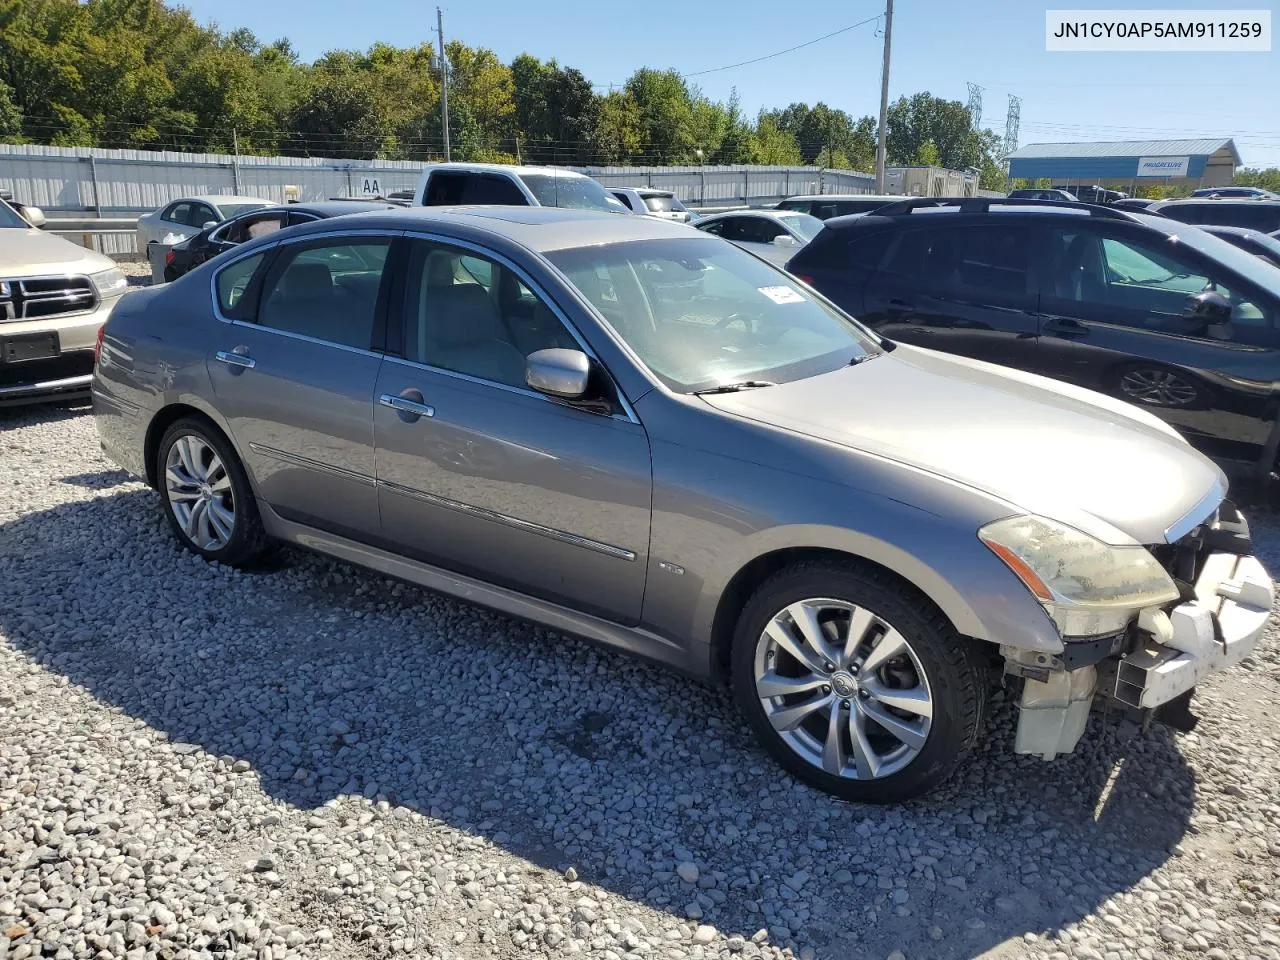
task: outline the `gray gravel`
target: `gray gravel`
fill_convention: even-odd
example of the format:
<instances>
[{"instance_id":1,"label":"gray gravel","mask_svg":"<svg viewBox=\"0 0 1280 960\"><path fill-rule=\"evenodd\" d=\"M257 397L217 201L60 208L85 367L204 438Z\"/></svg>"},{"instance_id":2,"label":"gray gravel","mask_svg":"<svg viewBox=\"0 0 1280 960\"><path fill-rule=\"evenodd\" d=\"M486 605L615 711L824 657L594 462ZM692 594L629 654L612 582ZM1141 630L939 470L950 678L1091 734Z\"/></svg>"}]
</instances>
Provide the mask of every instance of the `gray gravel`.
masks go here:
<instances>
[{"instance_id":1,"label":"gray gravel","mask_svg":"<svg viewBox=\"0 0 1280 960\"><path fill-rule=\"evenodd\" d=\"M1129 739L1095 721L1080 755L1052 764L1010 755L1012 710L997 703L986 745L956 780L925 801L892 810L841 804L790 781L753 745L726 694L584 643L319 558L292 552L249 574L209 565L179 551L164 526L155 496L102 459L90 416L50 407L0 415L0 960L95 958L550 957L1019 958L1280 958L1280 646L1273 631L1243 669L1202 689L1198 732L1178 737L1161 727ZM1253 511L1263 557L1280 570L1280 519Z\"/></svg>"}]
</instances>

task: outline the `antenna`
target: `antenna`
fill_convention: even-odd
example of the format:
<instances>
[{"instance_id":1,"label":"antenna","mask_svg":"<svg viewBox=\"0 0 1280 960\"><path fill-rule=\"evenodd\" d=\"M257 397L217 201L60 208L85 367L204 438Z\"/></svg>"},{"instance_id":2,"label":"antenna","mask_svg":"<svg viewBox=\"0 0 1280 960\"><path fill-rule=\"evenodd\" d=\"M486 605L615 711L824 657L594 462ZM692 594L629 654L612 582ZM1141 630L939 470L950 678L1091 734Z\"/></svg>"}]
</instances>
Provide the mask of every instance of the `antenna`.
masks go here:
<instances>
[{"instance_id":1,"label":"antenna","mask_svg":"<svg viewBox=\"0 0 1280 960\"><path fill-rule=\"evenodd\" d=\"M981 129L982 107L983 103L982 98L984 88L975 83L969 82L967 85L969 96L967 108L971 118L972 127L976 131Z\"/></svg>"},{"instance_id":2,"label":"antenna","mask_svg":"<svg viewBox=\"0 0 1280 960\"><path fill-rule=\"evenodd\" d=\"M1019 135L1020 112L1021 98L1011 94L1008 97L1008 108L1003 150L1006 157L1013 152L1017 150Z\"/></svg>"}]
</instances>

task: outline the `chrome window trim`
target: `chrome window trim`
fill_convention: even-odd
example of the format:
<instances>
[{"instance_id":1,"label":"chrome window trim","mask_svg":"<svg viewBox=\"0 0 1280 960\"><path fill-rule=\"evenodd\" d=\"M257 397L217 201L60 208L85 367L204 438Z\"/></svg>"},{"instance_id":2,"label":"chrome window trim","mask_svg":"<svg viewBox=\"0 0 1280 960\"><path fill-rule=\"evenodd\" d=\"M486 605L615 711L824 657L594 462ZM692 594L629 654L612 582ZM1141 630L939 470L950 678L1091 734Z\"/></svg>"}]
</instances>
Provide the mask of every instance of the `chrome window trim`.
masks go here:
<instances>
[{"instance_id":1,"label":"chrome window trim","mask_svg":"<svg viewBox=\"0 0 1280 960\"><path fill-rule=\"evenodd\" d=\"M637 559L636 553L628 549L594 540L566 531L525 520L380 479L375 484L380 488L385 488L405 496L481 519L488 520L575 546L581 547L613 558L633 562Z\"/></svg>"},{"instance_id":2,"label":"chrome window trim","mask_svg":"<svg viewBox=\"0 0 1280 960\"><path fill-rule=\"evenodd\" d=\"M1225 497L1227 489L1225 481L1219 476L1205 496L1182 517L1169 526L1164 532L1164 543L1175 543L1205 521L1211 518L1219 505Z\"/></svg>"},{"instance_id":3,"label":"chrome window trim","mask_svg":"<svg viewBox=\"0 0 1280 960\"><path fill-rule=\"evenodd\" d=\"M237 320L229 320L230 325L271 333L285 338L331 348L359 355L377 358L382 356L380 352L321 339L290 331L286 331L256 323Z\"/></svg>"},{"instance_id":4,"label":"chrome window trim","mask_svg":"<svg viewBox=\"0 0 1280 960\"><path fill-rule=\"evenodd\" d=\"M472 251L509 269L548 307L574 339L584 353L608 372L607 368L570 320L563 309L525 269L504 255L471 241L410 229L404 235L409 239L418 239ZM479 384L493 386L516 393L534 396L548 402L563 406L568 405L537 392L437 367L427 363L388 356L387 359L458 377ZM639 425L639 421L630 402L610 371L609 377L626 416L611 415L611 419L623 419Z\"/></svg>"}]
</instances>

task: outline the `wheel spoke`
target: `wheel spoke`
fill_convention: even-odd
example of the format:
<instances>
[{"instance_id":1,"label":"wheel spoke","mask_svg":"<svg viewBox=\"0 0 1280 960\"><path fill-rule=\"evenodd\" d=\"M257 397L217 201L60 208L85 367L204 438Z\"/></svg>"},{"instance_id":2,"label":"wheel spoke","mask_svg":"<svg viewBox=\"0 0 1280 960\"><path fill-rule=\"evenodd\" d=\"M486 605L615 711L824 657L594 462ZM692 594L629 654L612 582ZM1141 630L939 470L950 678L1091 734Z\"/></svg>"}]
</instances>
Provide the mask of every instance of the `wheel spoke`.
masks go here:
<instances>
[{"instance_id":1,"label":"wheel spoke","mask_svg":"<svg viewBox=\"0 0 1280 960\"><path fill-rule=\"evenodd\" d=\"M823 666L827 663L835 664L839 659L837 651L828 643L814 607L806 603L793 603L786 609L809 646L822 660Z\"/></svg>"},{"instance_id":2,"label":"wheel spoke","mask_svg":"<svg viewBox=\"0 0 1280 960\"><path fill-rule=\"evenodd\" d=\"M911 749L917 751L923 747L927 737L927 732L922 732L914 723L902 720L891 714L879 704L873 701L858 699L858 707L865 716L878 724L893 736Z\"/></svg>"},{"instance_id":3,"label":"wheel spoke","mask_svg":"<svg viewBox=\"0 0 1280 960\"><path fill-rule=\"evenodd\" d=\"M193 535L193 527L191 522L193 506L183 502L171 503L175 519L189 538Z\"/></svg>"},{"instance_id":4,"label":"wheel spoke","mask_svg":"<svg viewBox=\"0 0 1280 960\"><path fill-rule=\"evenodd\" d=\"M907 652L908 647L903 637L895 630L889 628L868 655L861 668L863 674L873 673L890 660Z\"/></svg>"},{"instance_id":5,"label":"wheel spoke","mask_svg":"<svg viewBox=\"0 0 1280 960\"><path fill-rule=\"evenodd\" d=\"M865 639L868 631L875 621L874 617L868 610L859 607L852 611L845 640L843 653L840 666L849 666L852 662L856 652Z\"/></svg>"},{"instance_id":6,"label":"wheel spoke","mask_svg":"<svg viewBox=\"0 0 1280 960\"><path fill-rule=\"evenodd\" d=\"M855 703L855 709L851 710L848 723L851 737L853 755L859 778L872 779L879 775L880 761L868 739L865 729L865 716Z\"/></svg>"},{"instance_id":7,"label":"wheel spoke","mask_svg":"<svg viewBox=\"0 0 1280 960\"><path fill-rule=\"evenodd\" d=\"M199 450L195 446L195 439L190 436L181 436L175 445L182 467L187 475L198 481L202 481L205 475L203 466L200 462Z\"/></svg>"},{"instance_id":8,"label":"wheel spoke","mask_svg":"<svg viewBox=\"0 0 1280 960\"><path fill-rule=\"evenodd\" d=\"M824 743L823 756L823 768L827 773L838 776L842 773L847 762L847 756L845 750L843 733L841 726L842 713L839 704L833 704L830 712L827 735Z\"/></svg>"},{"instance_id":9,"label":"wheel spoke","mask_svg":"<svg viewBox=\"0 0 1280 960\"><path fill-rule=\"evenodd\" d=\"M207 508L209 519L219 543L224 543L231 538L234 526L234 513L223 505L220 500L214 499L209 501Z\"/></svg>"},{"instance_id":10,"label":"wheel spoke","mask_svg":"<svg viewBox=\"0 0 1280 960\"><path fill-rule=\"evenodd\" d=\"M781 622L778 617L769 622L766 628L766 633L775 643L815 674L821 674L825 672L823 664L817 654L794 636L788 626Z\"/></svg>"},{"instance_id":11,"label":"wheel spoke","mask_svg":"<svg viewBox=\"0 0 1280 960\"><path fill-rule=\"evenodd\" d=\"M231 483L229 474L219 459L215 456L212 461L206 479L214 493L223 493L231 490Z\"/></svg>"},{"instance_id":12,"label":"wheel spoke","mask_svg":"<svg viewBox=\"0 0 1280 960\"><path fill-rule=\"evenodd\" d=\"M804 677L784 677L773 671L769 671L757 679L756 684L758 695L763 699L797 694L811 691L819 688L827 682L824 678L812 674Z\"/></svg>"},{"instance_id":13,"label":"wheel spoke","mask_svg":"<svg viewBox=\"0 0 1280 960\"><path fill-rule=\"evenodd\" d=\"M194 542L199 546L207 548L213 539L211 531L208 511L209 501L203 499L196 502L191 513L191 528L188 532Z\"/></svg>"},{"instance_id":14,"label":"wheel spoke","mask_svg":"<svg viewBox=\"0 0 1280 960\"><path fill-rule=\"evenodd\" d=\"M816 711L832 702L832 697L828 695L820 695L801 703L783 708L772 710L769 715L770 722L778 731L789 731L794 729Z\"/></svg>"},{"instance_id":15,"label":"wheel spoke","mask_svg":"<svg viewBox=\"0 0 1280 960\"><path fill-rule=\"evenodd\" d=\"M916 716L928 718L932 718L932 703L927 689L922 686L905 689L895 689L884 686L876 679L868 677L861 682L860 686L871 698L881 704L908 712Z\"/></svg>"}]
</instances>

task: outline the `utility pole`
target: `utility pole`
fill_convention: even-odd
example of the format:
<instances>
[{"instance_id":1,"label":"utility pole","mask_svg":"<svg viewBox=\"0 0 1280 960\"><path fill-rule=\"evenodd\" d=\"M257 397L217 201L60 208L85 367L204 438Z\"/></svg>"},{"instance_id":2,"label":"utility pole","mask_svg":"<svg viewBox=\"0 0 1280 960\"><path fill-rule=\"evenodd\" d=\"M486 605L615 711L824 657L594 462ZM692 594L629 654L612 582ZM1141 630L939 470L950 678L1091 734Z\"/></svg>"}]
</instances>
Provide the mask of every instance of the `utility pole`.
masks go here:
<instances>
[{"instance_id":1,"label":"utility pole","mask_svg":"<svg viewBox=\"0 0 1280 960\"><path fill-rule=\"evenodd\" d=\"M879 131L876 158L876 192L883 195L885 187L885 171L887 140L887 119L893 4L893 0L886 0L881 96L879 119Z\"/></svg>"},{"instance_id":2,"label":"utility pole","mask_svg":"<svg viewBox=\"0 0 1280 960\"><path fill-rule=\"evenodd\" d=\"M449 118L447 89L448 85L448 66L443 31L443 22L441 9L437 6L439 51L440 61L442 125L444 151L446 163L451 160L449 128Z\"/></svg>"}]
</instances>

